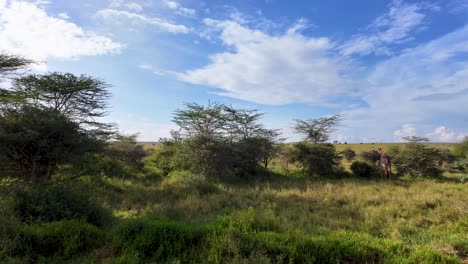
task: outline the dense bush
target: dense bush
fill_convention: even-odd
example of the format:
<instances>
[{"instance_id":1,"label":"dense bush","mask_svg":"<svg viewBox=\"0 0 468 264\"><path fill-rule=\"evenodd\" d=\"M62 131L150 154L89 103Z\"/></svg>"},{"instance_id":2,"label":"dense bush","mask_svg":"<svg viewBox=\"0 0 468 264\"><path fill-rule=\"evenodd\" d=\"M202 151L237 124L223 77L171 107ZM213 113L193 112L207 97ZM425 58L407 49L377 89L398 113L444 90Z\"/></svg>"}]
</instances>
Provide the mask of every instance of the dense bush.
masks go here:
<instances>
[{"instance_id":1,"label":"dense bush","mask_svg":"<svg viewBox=\"0 0 468 264\"><path fill-rule=\"evenodd\" d=\"M465 137L463 141L457 144L453 147L452 152L456 159L453 164L452 163L451 169L456 172L463 172L468 173L468 137Z\"/></svg>"},{"instance_id":2,"label":"dense bush","mask_svg":"<svg viewBox=\"0 0 468 264\"><path fill-rule=\"evenodd\" d=\"M17 226L12 227L9 233L3 233L0 245L0 259L7 257L27 257L28 263L62 262L68 259L76 258L91 252L102 245L107 240L105 232L94 226L84 222L75 220L65 220L56 222L29 225Z\"/></svg>"},{"instance_id":3,"label":"dense bush","mask_svg":"<svg viewBox=\"0 0 468 264\"><path fill-rule=\"evenodd\" d=\"M349 161L350 161L356 157L356 155L355 151L350 148L347 148L342 151L343 156Z\"/></svg>"},{"instance_id":4,"label":"dense bush","mask_svg":"<svg viewBox=\"0 0 468 264\"><path fill-rule=\"evenodd\" d=\"M366 178L369 178L374 177L378 175L378 173L375 167L375 166L370 165L366 162L359 161L355 161L351 164L350 168L354 176Z\"/></svg>"},{"instance_id":5,"label":"dense bush","mask_svg":"<svg viewBox=\"0 0 468 264\"><path fill-rule=\"evenodd\" d=\"M58 165L72 160L88 152L94 151L98 150L99 142L80 130L78 125L57 111L26 106L21 108L3 112L0 116L0 155L4 156L16 165L17 170L20 172L23 178L34 180L38 180L50 177L57 169Z\"/></svg>"},{"instance_id":6,"label":"dense bush","mask_svg":"<svg viewBox=\"0 0 468 264\"><path fill-rule=\"evenodd\" d=\"M341 157L336 150L334 145L330 144L313 144L305 142L295 143L292 153L292 160L299 163L301 165L304 172L305 173L310 176L319 175L329 177L334 175L341 170L340 163Z\"/></svg>"},{"instance_id":7,"label":"dense bush","mask_svg":"<svg viewBox=\"0 0 468 264\"><path fill-rule=\"evenodd\" d=\"M406 145L405 149L399 152L394 158L393 164L394 164L399 174L408 174L413 176L426 177L436 177L441 176L442 172L439 161L442 159L440 151L434 148L428 147L421 143L417 142L411 142Z\"/></svg>"},{"instance_id":8,"label":"dense bush","mask_svg":"<svg viewBox=\"0 0 468 264\"><path fill-rule=\"evenodd\" d=\"M364 160L370 163L374 164L378 161L380 160L380 155L376 150L372 150L370 151L364 151L360 153L360 157Z\"/></svg>"},{"instance_id":9,"label":"dense bush","mask_svg":"<svg viewBox=\"0 0 468 264\"><path fill-rule=\"evenodd\" d=\"M183 262L189 262L196 261L196 256L199 252L202 240L201 232L192 226L183 223L161 219L148 218L126 220L116 226L113 232L113 243L125 254L131 253L136 254L144 260L162 261L166 260L177 259Z\"/></svg>"},{"instance_id":10,"label":"dense bush","mask_svg":"<svg viewBox=\"0 0 468 264\"><path fill-rule=\"evenodd\" d=\"M51 222L66 219L79 219L97 226L104 226L109 224L111 220L110 213L91 200L90 195L82 190L78 192L68 187L62 186L53 186L37 184L36 185L21 183L15 183L1 187L0 192L4 200L8 199L9 203L2 206L8 206L12 213L22 222L28 223L39 222Z\"/></svg>"},{"instance_id":11,"label":"dense bush","mask_svg":"<svg viewBox=\"0 0 468 264\"><path fill-rule=\"evenodd\" d=\"M136 139L137 135L133 135L127 136L119 135L116 141L112 142L111 143L108 148L108 155L122 162L134 170L138 170L142 169L144 165L143 160L148 154L143 148L143 145L138 145Z\"/></svg>"}]
</instances>

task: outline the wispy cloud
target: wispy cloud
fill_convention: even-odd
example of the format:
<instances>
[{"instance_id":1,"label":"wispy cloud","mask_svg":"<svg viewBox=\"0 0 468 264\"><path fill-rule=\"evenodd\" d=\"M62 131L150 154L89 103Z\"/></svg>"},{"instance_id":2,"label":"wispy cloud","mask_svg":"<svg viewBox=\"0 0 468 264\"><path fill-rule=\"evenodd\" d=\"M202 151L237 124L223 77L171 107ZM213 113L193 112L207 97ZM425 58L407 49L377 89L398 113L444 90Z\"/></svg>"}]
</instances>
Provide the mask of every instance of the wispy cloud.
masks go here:
<instances>
[{"instance_id":1,"label":"wispy cloud","mask_svg":"<svg viewBox=\"0 0 468 264\"><path fill-rule=\"evenodd\" d=\"M175 1L166 1L166 5L176 13L176 14L184 16L192 17L196 15L196 11L197 10L184 7L179 3Z\"/></svg>"},{"instance_id":2,"label":"wispy cloud","mask_svg":"<svg viewBox=\"0 0 468 264\"><path fill-rule=\"evenodd\" d=\"M143 11L143 7L139 4L138 3L121 0L111 0L109 6L111 8L123 8L132 11L136 12L140 12Z\"/></svg>"},{"instance_id":3,"label":"wispy cloud","mask_svg":"<svg viewBox=\"0 0 468 264\"><path fill-rule=\"evenodd\" d=\"M155 17L148 17L144 15L123 10L109 9L104 9L97 12L97 15L102 18L110 20L116 23L129 23L135 25L148 25L153 26L163 31L174 33L187 33L191 30L184 25L172 23L163 19Z\"/></svg>"},{"instance_id":4,"label":"wispy cloud","mask_svg":"<svg viewBox=\"0 0 468 264\"><path fill-rule=\"evenodd\" d=\"M345 55L357 54L366 55L373 53L378 54L391 54L392 52L389 46L405 42L411 39L411 34L426 27L426 22L427 14L424 12L440 10L437 5L425 2L408 4L400 0L394 0L389 6L387 13L377 18L367 27L360 33L355 35L348 41L339 47L341 53Z\"/></svg>"}]
</instances>

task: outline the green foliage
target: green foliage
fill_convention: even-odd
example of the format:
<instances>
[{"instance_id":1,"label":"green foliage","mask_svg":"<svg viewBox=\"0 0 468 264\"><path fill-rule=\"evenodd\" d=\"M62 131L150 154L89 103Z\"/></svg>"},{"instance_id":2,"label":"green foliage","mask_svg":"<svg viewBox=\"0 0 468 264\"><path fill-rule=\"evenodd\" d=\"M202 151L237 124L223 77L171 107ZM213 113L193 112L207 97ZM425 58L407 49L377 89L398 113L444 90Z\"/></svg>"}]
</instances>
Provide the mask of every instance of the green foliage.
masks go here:
<instances>
[{"instance_id":1,"label":"green foliage","mask_svg":"<svg viewBox=\"0 0 468 264\"><path fill-rule=\"evenodd\" d=\"M355 161L351 164L350 168L354 176L366 178L370 178L374 177L379 174L378 173L375 168L375 166L372 166L370 165L366 162L359 161Z\"/></svg>"},{"instance_id":2,"label":"green foliage","mask_svg":"<svg viewBox=\"0 0 468 264\"><path fill-rule=\"evenodd\" d=\"M116 141L112 142L108 147L108 155L124 163L131 168L135 170L140 170L144 167L143 159L149 154L143 150L143 145L138 145L136 139L137 135L128 135L130 136L119 135Z\"/></svg>"},{"instance_id":3,"label":"green foliage","mask_svg":"<svg viewBox=\"0 0 468 264\"><path fill-rule=\"evenodd\" d=\"M465 137L463 141L455 145L452 150L453 155L455 155L456 159L452 166L451 167L452 170L456 172L464 172L468 174L468 137Z\"/></svg>"},{"instance_id":4,"label":"green foliage","mask_svg":"<svg viewBox=\"0 0 468 264\"><path fill-rule=\"evenodd\" d=\"M364 151L360 153L360 157L366 161L370 163L374 164L378 161L380 160L380 154L375 150L371 150L369 151Z\"/></svg>"},{"instance_id":5,"label":"green foliage","mask_svg":"<svg viewBox=\"0 0 468 264\"><path fill-rule=\"evenodd\" d=\"M329 177L334 175L341 170L340 163L341 157L336 150L334 145L330 144L312 144L304 142L295 143L292 155L292 160L301 164L303 170L306 174L310 176L319 175Z\"/></svg>"},{"instance_id":6,"label":"green foliage","mask_svg":"<svg viewBox=\"0 0 468 264\"><path fill-rule=\"evenodd\" d=\"M240 212L221 218L213 227L208 240L209 246L208 259L210 263L219 263L232 262L249 263L261 260L265 263L385 263L421 263L420 261L430 261L427 263L457 263L456 258L448 257L427 248L418 248L414 253L400 243L392 240L376 238L363 233L342 231L329 233L324 235L312 235L296 234L292 232L285 232L274 215L267 211L262 213L250 208L246 211Z\"/></svg>"},{"instance_id":7,"label":"green foliage","mask_svg":"<svg viewBox=\"0 0 468 264\"><path fill-rule=\"evenodd\" d=\"M0 53L0 77L6 77L9 75L13 74L26 67L29 65L33 64L33 61L23 57L17 55L13 55L4 53Z\"/></svg>"},{"instance_id":8,"label":"green foliage","mask_svg":"<svg viewBox=\"0 0 468 264\"><path fill-rule=\"evenodd\" d=\"M185 105L185 109L177 110L174 115L174 121L180 128L179 132L172 132L173 139L161 139L162 147L150 160L166 175L172 170L187 170L213 178L221 178L230 179L234 176L254 175L261 162L265 168L276 154L279 148L275 145L282 140L278 131L265 129L258 121L263 114L255 110L236 109L217 103L210 103L206 106L191 103Z\"/></svg>"},{"instance_id":9,"label":"green foliage","mask_svg":"<svg viewBox=\"0 0 468 264\"><path fill-rule=\"evenodd\" d=\"M66 117L80 125L81 128L88 130L88 133L92 133L97 137L103 137L106 139L111 132L109 130L112 126L108 124L97 122L96 118L104 116L110 94L108 90L109 85L99 79L84 75L76 76L70 73L62 73L54 72L43 75L31 75L21 78L15 79L12 90L14 94L25 100L28 104L38 108L51 110L59 112Z\"/></svg>"},{"instance_id":10,"label":"green foliage","mask_svg":"<svg viewBox=\"0 0 468 264\"><path fill-rule=\"evenodd\" d=\"M395 165L399 174L408 174L413 176L426 177L439 177L443 171L440 168L441 152L434 148L427 147L416 138L412 141L407 144L404 150L400 151L394 158L393 164Z\"/></svg>"},{"instance_id":11,"label":"green foliage","mask_svg":"<svg viewBox=\"0 0 468 264\"><path fill-rule=\"evenodd\" d=\"M296 133L303 134L305 137L305 141L316 144L320 143L324 143L330 139L330 134L335 131L337 126L338 126L342 119L342 115L332 115L334 116L316 119L312 119L306 120L295 119L296 123L294 127Z\"/></svg>"},{"instance_id":12,"label":"green foliage","mask_svg":"<svg viewBox=\"0 0 468 264\"><path fill-rule=\"evenodd\" d=\"M386 153L390 158L395 156L401 151L399 146L397 145L391 145L386 152Z\"/></svg>"},{"instance_id":13,"label":"green foliage","mask_svg":"<svg viewBox=\"0 0 468 264\"><path fill-rule=\"evenodd\" d=\"M468 159L468 137L465 137L461 142L457 144L453 147L452 152L456 157L463 159Z\"/></svg>"},{"instance_id":14,"label":"green foliage","mask_svg":"<svg viewBox=\"0 0 468 264\"><path fill-rule=\"evenodd\" d=\"M8 200L7 204L1 205L9 208L11 213L21 221L25 223L44 222L51 222L66 219L80 219L91 224L98 226L108 226L111 220L111 216L109 212L101 207L91 199L89 194L82 190L74 190L68 187L62 186L52 186L44 184L30 184L18 182L14 182L10 184L1 186L0 193L4 199Z\"/></svg>"},{"instance_id":15,"label":"green foliage","mask_svg":"<svg viewBox=\"0 0 468 264\"><path fill-rule=\"evenodd\" d=\"M56 222L20 226L16 226L8 233L3 233L4 236L0 245L0 259L6 256L11 257L27 257L28 261L33 263L54 261L52 262L62 262L65 260L75 258L88 253L105 243L107 239L105 232L92 225L81 221L73 220L65 220Z\"/></svg>"},{"instance_id":16,"label":"green foliage","mask_svg":"<svg viewBox=\"0 0 468 264\"><path fill-rule=\"evenodd\" d=\"M49 178L55 172L59 165L72 160L88 152L99 150L100 143L80 130L78 125L56 111L26 106L19 109L7 111L2 115L0 115L0 154L5 156L14 163L24 178L35 180Z\"/></svg>"},{"instance_id":17,"label":"green foliage","mask_svg":"<svg viewBox=\"0 0 468 264\"><path fill-rule=\"evenodd\" d=\"M166 260L177 259L183 262L189 262L196 261L195 257L198 250L202 250L201 246L201 234L199 230L190 225L169 220L157 219L147 217L147 218L125 220L114 228L112 233L114 244L123 252L127 254L130 253L136 254L144 260L162 261Z\"/></svg>"},{"instance_id":18,"label":"green foliage","mask_svg":"<svg viewBox=\"0 0 468 264\"><path fill-rule=\"evenodd\" d=\"M342 151L343 156L349 161L353 160L356 156L356 152L354 151L350 148L347 148Z\"/></svg>"}]
</instances>

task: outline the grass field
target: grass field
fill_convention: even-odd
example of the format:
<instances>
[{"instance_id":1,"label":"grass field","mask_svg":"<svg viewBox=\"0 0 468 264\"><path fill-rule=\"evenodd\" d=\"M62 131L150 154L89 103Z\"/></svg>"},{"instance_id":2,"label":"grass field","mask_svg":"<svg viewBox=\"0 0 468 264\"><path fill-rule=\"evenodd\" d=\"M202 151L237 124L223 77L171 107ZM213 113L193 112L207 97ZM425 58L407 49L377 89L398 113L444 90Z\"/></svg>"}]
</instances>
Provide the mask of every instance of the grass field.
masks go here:
<instances>
[{"instance_id":1,"label":"grass field","mask_svg":"<svg viewBox=\"0 0 468 264\"><path fill-rule=\"evenodd\" d=\"M403 178L390 181L355 179L356 178L332 180L273 174L244 182L231 183L208 181L202 177L182 172L163 178L144 174L123 178L116 178L89 176L79 178L70 183L75 190L87 192L91 198L111 212L114 220L110 223L98 228L79 222L64 220L47 224L19 225L20 238L29 242L20 247L12 237L1 242L11 251L0 253L6 263L26 263L32 258L38 262L107 263L460 263L468 261L468 199L466 183L460 181L459 175L449 175L443 179L417 179ZM350 147L358 151L375 149L381 145L362 144L352 145L337 145L338 149ZM60 255L44 255L49 247L60 247ZM59 239L61 232L66 233L63 248L51 242ZM18 246L23 253L18 253ZM31 244L37 247L27 247Z\"/></svg>"}]
</instances>

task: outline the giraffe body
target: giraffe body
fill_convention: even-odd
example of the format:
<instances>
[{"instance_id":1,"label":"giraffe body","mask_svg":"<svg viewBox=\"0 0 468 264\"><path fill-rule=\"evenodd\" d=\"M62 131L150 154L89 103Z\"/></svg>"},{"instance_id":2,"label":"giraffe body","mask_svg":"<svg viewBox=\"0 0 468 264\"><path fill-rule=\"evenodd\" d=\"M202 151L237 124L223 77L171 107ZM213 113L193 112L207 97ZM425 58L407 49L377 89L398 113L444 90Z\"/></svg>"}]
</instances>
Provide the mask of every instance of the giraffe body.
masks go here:
<instances>
[{"instance_id":1,"label":"giraffe body","mask_svg":"<svg viewBox=\"0 0 468 264\"><path fill-rule=\"evenodd\" d=\"M391 168L390 161L388 157L385 153L380 147L378 150L378 151L380 155L379 167L383 178L386 179L390 179L391 173Z\"/></svg>"}]
</instances>

